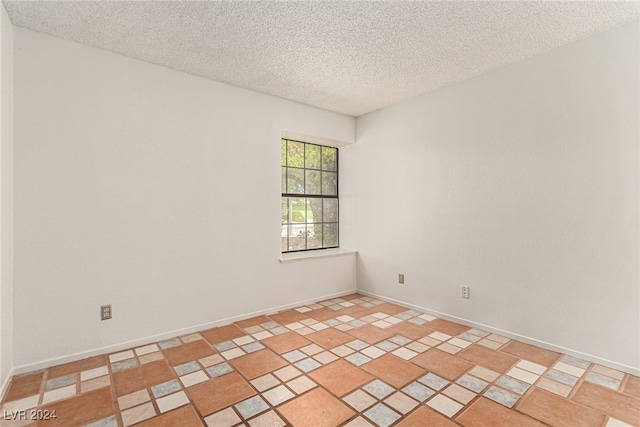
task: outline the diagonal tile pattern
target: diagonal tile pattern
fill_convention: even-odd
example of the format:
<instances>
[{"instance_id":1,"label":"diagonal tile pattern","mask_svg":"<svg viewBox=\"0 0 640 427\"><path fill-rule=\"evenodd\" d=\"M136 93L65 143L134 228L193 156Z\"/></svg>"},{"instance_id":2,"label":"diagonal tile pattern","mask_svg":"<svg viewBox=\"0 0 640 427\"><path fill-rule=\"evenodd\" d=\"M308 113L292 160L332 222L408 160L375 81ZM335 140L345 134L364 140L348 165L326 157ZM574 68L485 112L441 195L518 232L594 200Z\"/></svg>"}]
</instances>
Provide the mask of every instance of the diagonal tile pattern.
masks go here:
<instances>
[{"instance_id":1,"label":"diagonal tile pattern","mask_svg":"<svg viewBox=\"0 0 640 427\"><path fill-rule=\"evenodd\" d=\"M560 426L640 426L640 378L568 355L564 355L359 294L353 294L268 315L262 315L225 326L57 366L13 378L2 405L0 425L10 427L56 426L80 427L179 426L191 427L368 426ZM15 415L32 409L57 416L50 420L24 420Z\"/></svg>"}]
</instances>

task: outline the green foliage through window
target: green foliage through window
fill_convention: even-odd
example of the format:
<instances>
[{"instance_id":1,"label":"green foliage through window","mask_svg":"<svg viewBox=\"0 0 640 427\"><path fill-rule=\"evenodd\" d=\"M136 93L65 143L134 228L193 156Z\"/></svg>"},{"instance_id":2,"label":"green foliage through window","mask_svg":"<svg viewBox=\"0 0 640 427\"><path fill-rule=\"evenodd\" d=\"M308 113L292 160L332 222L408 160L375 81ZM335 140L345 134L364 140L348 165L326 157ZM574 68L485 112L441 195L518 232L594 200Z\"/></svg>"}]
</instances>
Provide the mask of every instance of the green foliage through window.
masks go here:
<instances>
[{"instance_id":1,"label":"green foliage through window","mask_svg":"<svg viewBox=\"0 0 640 427\"><path fill-rule=\"evenodd\" d=\"M290 140L282 139L281 144L281 192L282 252L289 252L338 247L338 148L330 147Z\"/></svg>"}]
</instances>

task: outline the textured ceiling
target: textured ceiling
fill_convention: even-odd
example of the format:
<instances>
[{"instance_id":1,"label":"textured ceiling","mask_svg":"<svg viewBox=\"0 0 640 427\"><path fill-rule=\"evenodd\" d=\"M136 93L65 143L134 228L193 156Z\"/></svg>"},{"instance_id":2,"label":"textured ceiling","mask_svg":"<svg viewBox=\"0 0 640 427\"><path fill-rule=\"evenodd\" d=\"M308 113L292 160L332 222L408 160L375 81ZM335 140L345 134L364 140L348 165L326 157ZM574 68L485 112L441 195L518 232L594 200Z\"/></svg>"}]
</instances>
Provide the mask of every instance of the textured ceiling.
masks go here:
<instances>
[{"instance_id":1,"label":"textured ceiling","mask_svg":"<svg viewBox=\"0 0 640 427\"><path fill-rule=\"evenodd\" d=\"M14 25L30 29L218 81L350 115L357 116L563 45L570 42L640 18L640 2L582 1L456 1L396 2L348 1L326 2L270 1L238 2L200 1L5 1L4 5Z\"/></svg>"}]
</instances>

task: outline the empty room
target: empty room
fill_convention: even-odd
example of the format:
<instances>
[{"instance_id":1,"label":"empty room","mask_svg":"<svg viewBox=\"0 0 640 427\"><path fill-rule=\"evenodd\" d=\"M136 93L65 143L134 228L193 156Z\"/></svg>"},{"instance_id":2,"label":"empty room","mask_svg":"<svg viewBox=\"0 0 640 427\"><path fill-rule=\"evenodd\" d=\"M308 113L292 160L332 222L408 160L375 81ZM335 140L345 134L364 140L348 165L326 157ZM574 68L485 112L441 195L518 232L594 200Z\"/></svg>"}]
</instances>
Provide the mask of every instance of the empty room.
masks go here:
<instances>
[{"instance_id":1,"label":"empty room","mask_svg":"<svg viewBox=\"0 0 640 427\"><path fill-rule=\"evenodd\" d=\"M10 427L174 427L561 426L640 427L640 3L633 1L2 1L0 15L0 425Z\"/></svg>"}]
</instances>

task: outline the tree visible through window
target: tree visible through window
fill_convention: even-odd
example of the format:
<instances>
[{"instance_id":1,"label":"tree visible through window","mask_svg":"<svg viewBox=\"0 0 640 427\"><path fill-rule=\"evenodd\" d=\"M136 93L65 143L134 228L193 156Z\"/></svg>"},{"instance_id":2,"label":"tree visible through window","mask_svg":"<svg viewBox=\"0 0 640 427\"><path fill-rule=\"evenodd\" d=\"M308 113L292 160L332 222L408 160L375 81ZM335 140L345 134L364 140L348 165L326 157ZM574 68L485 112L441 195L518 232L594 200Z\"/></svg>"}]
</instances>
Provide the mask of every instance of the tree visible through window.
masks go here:
<instances>
[{"instance_id":1,"label":"tree visible through window","mask_svg":"<svg viewBox=\"0 0 640 427\"><path fill-rule=\"evenodd\" d=\"M338 148L330 147L290 140L281 139L281 179L282 197L281 201L282 241L282 252L289 252L338 247Z\"/></svg>"}]
</instances>

